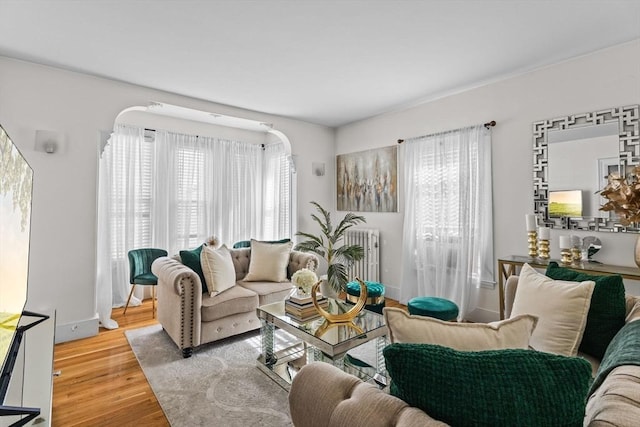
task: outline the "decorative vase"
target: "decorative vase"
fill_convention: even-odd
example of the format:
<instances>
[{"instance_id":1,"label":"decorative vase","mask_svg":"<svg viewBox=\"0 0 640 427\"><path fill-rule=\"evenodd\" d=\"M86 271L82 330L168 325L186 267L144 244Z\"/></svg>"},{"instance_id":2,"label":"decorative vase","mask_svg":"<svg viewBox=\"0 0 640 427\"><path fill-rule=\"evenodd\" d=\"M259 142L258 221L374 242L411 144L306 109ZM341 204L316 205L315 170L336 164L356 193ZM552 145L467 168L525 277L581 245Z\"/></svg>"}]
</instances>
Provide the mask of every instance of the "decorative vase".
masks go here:
<instances>
[{"instance_id":1,"label":"decorative vase","mask_svg":"<svg viewBox=\"0 0 640 427\"><path fill-rule=\"evenodd\" d=\"M310 289L306 287L301 286L297 286L296 289L296 295L300 298L305 298L310 297Z\"/></svg>"},{"instance_id":2,"label":"decorative vase","mask_svg":"<svg viewBox=\"0 0 640 427\"><path fill-rule=\"evenodd\" d=\"M634 260L637 266L640 267L640 235L637 236L634 251Z\"/></svg>"}]
</instances>

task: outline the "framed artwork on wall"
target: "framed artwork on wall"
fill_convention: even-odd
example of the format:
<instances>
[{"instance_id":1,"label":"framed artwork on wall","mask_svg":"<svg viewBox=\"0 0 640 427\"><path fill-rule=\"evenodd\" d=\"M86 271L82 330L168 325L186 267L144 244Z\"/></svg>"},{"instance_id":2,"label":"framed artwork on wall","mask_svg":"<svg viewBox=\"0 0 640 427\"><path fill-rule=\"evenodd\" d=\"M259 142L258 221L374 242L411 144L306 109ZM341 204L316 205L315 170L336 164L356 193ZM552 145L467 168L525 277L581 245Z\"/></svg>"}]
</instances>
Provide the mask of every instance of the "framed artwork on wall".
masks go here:
<instances>
[{"instance_id":1,"label":"framed artwork on wall","mask_svg":"<svg viewBox=\"0 0 640 427\"><path fill-rule=\"evenodd\" d=\"M336 168L337 174L337 211L382 212L398 212L397 191L397 146L391 146L382 148L353 153L338 155Z\"/></svg>"}]
</instances>

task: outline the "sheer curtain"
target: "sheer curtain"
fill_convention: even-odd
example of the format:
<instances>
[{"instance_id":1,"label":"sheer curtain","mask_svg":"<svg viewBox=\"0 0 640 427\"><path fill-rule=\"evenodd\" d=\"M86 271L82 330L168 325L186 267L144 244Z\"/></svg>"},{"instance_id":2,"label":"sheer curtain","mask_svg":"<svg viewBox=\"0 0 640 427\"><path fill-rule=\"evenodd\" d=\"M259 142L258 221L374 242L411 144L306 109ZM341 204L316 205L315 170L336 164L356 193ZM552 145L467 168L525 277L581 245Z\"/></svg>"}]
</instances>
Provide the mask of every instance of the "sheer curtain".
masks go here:
<instances>
[{"instance_id":1,"label":"sheer curtain","mask_svg":"<svg viewBox=\"0 0 640 427\"><path fill-rule=\"evenodd\" d=\"M152 244L150 230L151 177L155 171L151 160L153 145L144 139L144 129L118 125L114 130L100 158L98 193L97 273L97 305L99 320L103 327L110 329L117 328L118 324L111 317L111 308L125 305L129 292L129 270L127 254L128 250L137 247L148 247ZM130 305L140 305L140 299L133 296Z\"/></svg>"},{"instance_id":2,"label":"sheer curtain","mask_svg":"<svg viewBox=\"0 0 640 427\"><path fill-rule=\"evenodd\" d=\"M292 226L292 211L291 207L292 201L292 181L291 177L292 171L290 157L281 143L274 143L264 146L264 169L262 186L264 217L262 238L266 240L277 240L291 237L293 233Z\"/></svg>"},{"instance_id":3,"label":"sheer curtain","mask_svg":"<svg viewBox=\"0 0 640 427\"><path fill-rule=\"evenodd\" d=\"M164 248L171 254L201 245L209 236L215 235L221 243L231 245L237 241L251 238L266 239L277 239L291 236L291 171L287 153L282 143L274 143L266 146L238 141L173 133L165 130L156 130L153 138L146 138L144 129L121 125L117 125L100 159L99 185L98 256L97 292L100 322L106 327L117 327L117 323L110 319L111 307L125 305L129 290L127 251L137 247L153 247ZM140 304L139 298L132 298L132 305Z\"/></svg>"},{"instance_id":4,"label":"sheer curtain","mask_svg":"<svg viewBox=\"0 0 640 427\"><path fill-rule=\"evenodd\" d=\"M404 176L405 208L403 234L404 247L402 285L400 299L403 303L416 296L439 296L456 302L460 309L460 318L464 318L475 309L477 302L477 290L483 281L493 282L493 252L491 158L491 133L483 125L406 140L400 148L404 162Z\"/></svg>"}]
</instances>

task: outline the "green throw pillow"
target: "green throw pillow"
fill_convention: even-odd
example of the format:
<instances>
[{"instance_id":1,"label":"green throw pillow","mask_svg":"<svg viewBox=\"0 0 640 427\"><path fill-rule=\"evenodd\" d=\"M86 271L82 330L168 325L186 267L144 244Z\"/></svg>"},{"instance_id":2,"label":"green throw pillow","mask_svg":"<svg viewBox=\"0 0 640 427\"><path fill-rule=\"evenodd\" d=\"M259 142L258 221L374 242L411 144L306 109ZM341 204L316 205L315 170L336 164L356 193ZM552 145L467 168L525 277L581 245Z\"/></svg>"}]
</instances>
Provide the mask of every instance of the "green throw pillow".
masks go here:
<instances>
[{"instance_id":1,"label":"green throw pillow","mask_svg":"<svg viewBox=\"0 0 640 427\"><path fill-rule=\"evenodd\" d=\"M188 250L184 250L180 251L180 256L182 263L196 272L200 278L201 281L202 291L204 293L208 292L200 259L203 246L202 245L194 249Z\"/></svg>"},{"instance_id":2,"label":"green throw pillow","mask_svg":"<svg viewBox=\"0 0 640 427\"><path fill-rule=\"evenodd\" d=\"M385 348L383 352L387 369L391 377L391 394L422 410L434 418L456 427L473 426L516 426L523 427L582 426L585 412L585 402L591 378L591 366L585 359L521 349L494 350L474 352L463 352L432 344L418 344L396 343Z\"/></svg>"},{"instance_id":3,"label":"green throw pillow","mask_svg":"<svg viewBox=\"0 0 640 427\"><path fill-rule=\"evenodd\" d=\"M624 326L625 316L625 289L621 275L591 275L561 267L555 262L550 262L546 271L546 275L555 280L576 281L580 282L590 280L594 281L595 285L591 299L591 304L588 312L586 326L579 350L601 360L609 344L618 331Z\"/></svg>"}]
</instances>

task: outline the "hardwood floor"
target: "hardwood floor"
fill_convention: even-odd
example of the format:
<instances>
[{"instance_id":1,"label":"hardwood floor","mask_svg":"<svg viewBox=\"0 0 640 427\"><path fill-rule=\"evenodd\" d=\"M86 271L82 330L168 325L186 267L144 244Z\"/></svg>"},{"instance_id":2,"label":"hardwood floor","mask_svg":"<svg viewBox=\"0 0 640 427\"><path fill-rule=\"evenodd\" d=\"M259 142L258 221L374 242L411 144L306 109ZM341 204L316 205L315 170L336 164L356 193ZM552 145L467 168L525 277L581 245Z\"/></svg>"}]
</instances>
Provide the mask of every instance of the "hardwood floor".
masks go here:
<instances>
[{"instance_id":1,"label":"hardwood floor","mask_svg":"<svg viewBox=\"0 0 640 427\"><path fill-rule=\"evenodd\" d=\"M101 329L97 336L55 345L54 354L54 369L61 372L60 376L54 377L52 425L57 427L84 426L170 426L167 421L129 345L124 333L128 329L134 329L158 323L152 316L152 307L151 300L146 300L140 307L129 307L126 317L122 314L123 308L113 310L113 319L117 321L121 328L114 330Z\"/></svg>"},{"instance_id":2,"label":"hardwood floor","mask_svg":"<svg viewBox=\"0 0 640 427\"><path fill-rule=\"evenodd\" d=\"M61 371L61 376L54 377L52 426L57 427L88 426L170 426L147 381L124 334L125 330L138 328L158 323L151 315L152 306L151 300L145 300L141 306L128 308L126 317L122 314L123 309L114 309L112 317L118 322L120 328L115 330L101 329L97 336L55 345L54 365L55 371ZM390 307L407 307L387 298L386 305Z\"/></svg>"}]
</instances>

